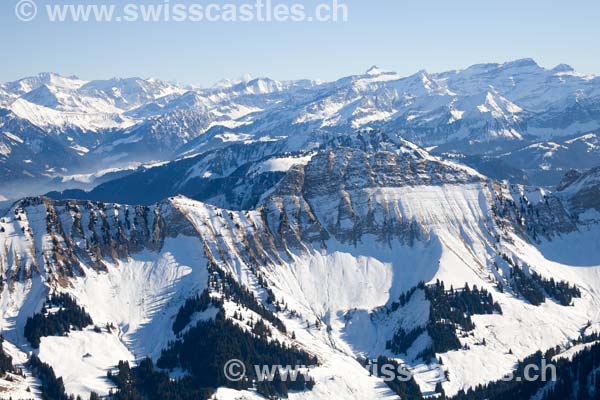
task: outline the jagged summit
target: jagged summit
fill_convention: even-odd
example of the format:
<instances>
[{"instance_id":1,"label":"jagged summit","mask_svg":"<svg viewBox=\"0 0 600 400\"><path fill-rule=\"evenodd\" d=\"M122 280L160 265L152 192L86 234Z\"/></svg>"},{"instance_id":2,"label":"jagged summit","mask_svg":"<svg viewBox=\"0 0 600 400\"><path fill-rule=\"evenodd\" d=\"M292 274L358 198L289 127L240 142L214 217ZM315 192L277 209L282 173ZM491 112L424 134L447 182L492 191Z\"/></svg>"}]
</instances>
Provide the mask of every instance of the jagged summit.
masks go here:
<instances>
[{"instance_id":1,"label":"jagged summit","mask_svg":"<svg viewBox=\"0 0 600 400\"><path fill-rule=\"evenodd\" d=\"M560 64L555 67L551 70L557 73L563 73L574 72L575 70L573 67L567 64Z\"/></svg>"},{"instance_id":2,"label":"jagged summit","mask_svg":"<svg viewBox=\"0 0 600 400\"><path fill-rule=\"evenodd\" d=\"M516 67L514 68L525 67L539 67L539 65L534 59L530 58L524 58L516 60L505 62L500 65L506 68L511 68Z\"/></svg>"},{"instance_id":3,"label":"jagged summit","mask_svg":"<svg viewBox=\"0 0 600 400\"><path fill-rule=\"evenodd\" d=\"M375 65L373 65L366 71L365 75L377 76L383 74L387 72L387 71L384 70Z\"/></svg>"}]
</instances>

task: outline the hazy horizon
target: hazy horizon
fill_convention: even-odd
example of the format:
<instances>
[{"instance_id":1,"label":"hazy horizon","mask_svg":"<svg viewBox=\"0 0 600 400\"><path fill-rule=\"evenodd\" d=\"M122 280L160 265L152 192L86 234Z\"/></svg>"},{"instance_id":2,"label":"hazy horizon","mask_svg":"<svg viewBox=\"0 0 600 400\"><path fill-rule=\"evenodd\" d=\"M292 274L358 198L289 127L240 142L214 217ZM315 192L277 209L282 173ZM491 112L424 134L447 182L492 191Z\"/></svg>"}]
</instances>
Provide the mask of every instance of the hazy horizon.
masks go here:
<instances>
[{"instance_id":1,"label":"hazy horizon","mask_svg":"<svg viewBox=\"0 0 600 400\"><path fill-rule=\"evenodd\" d=\"M15 17L16 0L0 2L0 32L12 39L4 43L4 63L0 71L0 81L6 82L43 71L49 71L91 79L134 76L152 77L189 84L208 86L224 78L235 79L245 74L270 77L278 80L309 79L330 81L340 77L359 73L374 65L406 76L423 69L433 72L461 69L477 63L502 62L529 57L548 69L565 62L582 74L600 74L600 44L591 38L600 36L600 3L587 0L571 2L569 6L538 0L523 2L512 0L501 3L485 3L469 0L458 2L432 1L419 3L384 0L374 3L352 0L338 2L348 5L348 22L311 23L307 22L139 22L127 23L69 22L53 23L43 19L41 15L46 4L60 4L55 0L36 0L39 9L38 18L30 22L22 22ZM136 3L156 4L162 1L147 0ZM314 0L304 2L308 8L318 3ZM237 0L232 2L238 4L251 2ZM91 4L83 0L74 4ZM279 1L288 5L292 1Z\"/></svg>"},{"instance_id":2,"label":"hazy horizon","mask_svg":"<svg viewBox=\"0 0 600 400\"><path fill-rule=\"evenodd\" d=\"M325 79L303 77L287 78L283 77L277 78L265 75L255 75L248 73L235 77L224 77L211 83L205 84L199 84L195 82L188 82L176 80L166 79L159 76L145 76L140 74L127 76L103 76L99 77L87 76L82 76L64 71L56 71L44 70L30 75L20 76L0 83L5 83L12 82L29 77L46 73L51 73L65 77L74 77L86 81L116 79L138 78L145 79L157 79L163 81L186 86L211 87L227 81L248 81L261 78L275 79L281 82L308 79L316 81L331 82L348 76L352 76L364 74L371 68L376 67L386 72L396 73L403 77L408 77L421 71L425 71L432 74L463 70L476 65L489 64L502 64L532 58L525 58L523 59L516 59L499 62L488 62L484 61L454 69L434 71L424 68L419 69L407 74L402 74L392 69L379 65L371 65L367 66L360 71L356 71L347 75L339 76L329 80ZM543 65L533 58L535 63L542 68L550 70L562 64L570 65L578 73L593 76L598 76L598 74L587 74L577 69L567 62L554 65Z\"/></svg>"}]
</instances>

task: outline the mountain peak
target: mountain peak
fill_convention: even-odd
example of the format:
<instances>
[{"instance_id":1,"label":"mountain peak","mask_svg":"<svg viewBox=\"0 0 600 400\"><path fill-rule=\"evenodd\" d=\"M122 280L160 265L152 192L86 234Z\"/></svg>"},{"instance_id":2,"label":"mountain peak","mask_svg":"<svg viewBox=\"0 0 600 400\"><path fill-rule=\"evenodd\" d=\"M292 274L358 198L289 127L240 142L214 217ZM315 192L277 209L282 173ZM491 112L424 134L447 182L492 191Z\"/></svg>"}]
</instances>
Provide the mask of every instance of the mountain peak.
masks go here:
<instances>
[{"instance_id":1,"label":"mountain peak","mask_svg":"<svg viewBox=\"0 0 600 400\"><path fill-rule=\"evenodd\" d=\"M418 71L416 75L422 78L430 79L430 75L427 70L423 69L422 69Z\"/></svg>"},{"instance_id":2,"label":"mountain peak","mask_svg":"<svg viewBox=\"0 0 600 400\"><path fill-rule=\"evenodd\" d=\"M563 73L574 72L574 68L571 66L567 64L560 64L558 65L552 69L552 72L557 73Z\"/></svg>"},{"instance_id":3,"label":"mountain peak","mask_svg":"<svg viewBox=\"0 0 600 400\"><path fill-rule=\"evenodd\" d=\"M365 75L376 76L386 73L387 72L375 65L373 65L366 71Z\"/></svg>"},{"instance_id":4,"label":"mountain peak","mask_svg":"<svg viewBox=\"0 0 600 400\"><path fill-rule=\"evenodd\" d=\"M73 75L71 76L62 75L52 72L41 72L36 75L23 78L16 81L6 83L5 85L9 90L21 95L36 89L42 85L50 85L69 90L73 90L79 88L86 82Z\"/></svg>"},{"instance_id":5,"label":"mountain peak","mask_svg":"<svg viewBox=\"0 0 600 400\"><path fill-rule=\"evenodd\" d=\"M74 75L63 75L58 73L52 72L41 72L36 75L39 76L37 77L50 79L55 78L60 78L77 80L81 79L78 76Z\"/></svg>"},{"instance_id":6,"label":"mountain peak","mask_svg":"<svg viewBox=\"0 0 600 400\"><path fill-rule=\"evenodd\" d=\"M235 79L227 78L222 79L212 85L212 88L217 89L226 89L231 88L237 85L246 84L256 79L250 73L246 73L239 77Z\"/></svg>"},{"instance_id":7,"label":"mountain peak","mask_svg":"<svg viewBox=\"0 0 600 400\"><path fill-rule=\"evenodd\" d=\"M501 66L507 68L514 68L533 67L538 67L539 69L539 66L534 59L530 58L524 58L522 59L518 59L516 60L503 63Z\"/></svg>"}]
</instances>

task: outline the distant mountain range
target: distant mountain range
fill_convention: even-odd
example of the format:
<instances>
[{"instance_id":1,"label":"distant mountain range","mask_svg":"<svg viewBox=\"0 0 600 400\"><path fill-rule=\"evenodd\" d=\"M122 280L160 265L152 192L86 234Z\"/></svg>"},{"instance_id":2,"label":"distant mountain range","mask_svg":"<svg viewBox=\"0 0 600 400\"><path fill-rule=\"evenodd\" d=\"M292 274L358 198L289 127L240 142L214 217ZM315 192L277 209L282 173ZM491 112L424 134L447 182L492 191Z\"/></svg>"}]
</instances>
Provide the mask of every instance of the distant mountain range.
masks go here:
<instances>
[{"instance_id":1,"label":"distant mountain range","mask_svg":"<svg viewBox=\"0 0 600 400\"><path fill-rule=\"evenodd\" d=\"M0 177L4 183L11 182L11 189L3 188L0 195L8 199L55 189L89 189L103 182L132 172L144 164L173 161L237 144L270 143L265 153L308 151L336 137L367 129L376 129L391 135L404 138L445 157L463 159L467 164L484 169L496 178L509 178L524 183L554 186L569 168L585 169L595 165L598 154L597 134L600 128L600 78L579 74L565 64L546 70L529 58L501 64L478 64L463 70L438 73L419 72L407 77L373 67L364 74L342 78L331 83L306 80L280 82L266 78L225 81L210 88L189 87L153 79L132 78L89 81L47 73L0 85Z\"/></svg>"}]
</instances>

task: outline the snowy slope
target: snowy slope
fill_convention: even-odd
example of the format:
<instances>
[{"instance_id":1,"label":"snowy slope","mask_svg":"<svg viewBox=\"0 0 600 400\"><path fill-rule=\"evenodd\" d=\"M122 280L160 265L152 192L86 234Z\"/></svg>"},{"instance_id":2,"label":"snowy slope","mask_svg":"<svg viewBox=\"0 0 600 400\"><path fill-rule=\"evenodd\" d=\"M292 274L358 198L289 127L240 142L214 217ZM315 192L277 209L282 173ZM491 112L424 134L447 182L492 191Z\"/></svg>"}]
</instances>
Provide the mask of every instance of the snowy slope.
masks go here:
<instances>
[{"instance_id":1,"label":"snowy slope","mask_svg":"<svg viewBox=\"0 0 600 400\"><path fill-rule=\"evenodd\" d=\"M577 254L564 251L571 239L559 238L539 244L532 243L517 232L506 231L506 242L496 243L496 235L503 232L492 219L491 207L498 197L497 187L481 183L458 186L451 185L380 189L368 198L373 202L370 211L373 235L360 234L362 214L354 214L354 223L345 224L338 213L347 208L359 212L356 192L348 195L351 205L334 205L333 209L321 207L332 203L320 197L314 198L275 197L269 200L285 218L275 216L269 226L262 226L265 211L229 214L183 199L176 200L194 219L196 225L211 246L210 253L219 259L223 267L236 272L244 282L250 269L250 260L263 260L277 294L305 319L318 318L333 330L326 334L326 341L337 350L351 356L362 355L375 356L386 352L384 345L394 329L397 316L381 321L368 316L372 311L393 301L400 293L422 280L429 282L439 279L460 288L467 282L492 290L495 298L501 305L504 315L474 317L477 327L472 336L463 340L472 350L451 352L442 356L452 379L443 386L450 395L460 389L499 378L511 370L517 360L538 350L564 344L577 336L588 320L597 321L597 291L600 255L589 254L585 272L577 268ZM499 293L494 287L507 276L507 272L495 272L493 262L501 263L499 253L508 253L542 274L574 283L584 291L583 298L568 310L550 300L540 307L531 306L513 293ZM409 357L423 389L429 392L443 377ZM377 210L381 207L387 227L393 226L393 219L414 221L414 228L398 232L389 229L385 239L378 235ZM549 255L539 254L546 248L554 248L564 241L563 254L567 255L559 266ZM415 305L400 323L419 324L415 318L423 307ZM585 248L598 241L596 229L582 235L588 239L581 246ZM242 225L230 234L225 227ZM306 189L318 191L313 181ZM249 251L244 242L253 243ZM485 338L486 346L477 345ZM277 232L272 239L263 238ZM331 181L322 179L326 187ZM274 221L286 221L283 226ZM266 254L256 253L262 248ZM289 194L290 186L283 191Z\"/></svg>"},{"instance_id":2,"label":"snowy slope","mask_svg":"<svg viewBox=\"0 0 600 400\"><path fill-rule=\"evenodd\" d=\"M361 225L362 218L372 215L368 234L358 234L357 225L333 222L320 189L316 198L307 192L304 198L282 197L277 191L255 212L231 212L179 197L161 207L164 211L166 232L173 223L198 236L165 238L159 251L151 238L144 250L130 254L127 262L100 258L106 270L81 265L82 271L63 288L59 276L32 273L32 285L14 281L11 294L9 278L2 299L11 299L3 320L8 339L26 347L17 328L39 305L47 284L73 294L89 311L98 326L112 321L118 328L115 333L75 332L64 338L44 338L39 357L52 364L67 381L67 390L78 394L93 389L105 394L109 386L102 376L119 359L155 354L168 341L173 314L189 293L200 291L206 279L204 265L208 259L230 272L251 289L256 280L250 260L258 261L278 299L282 297L297 316L281 314L289 330L296 332L298 343L319 355L324 363L310 373L318 383L313 391L298 398L393 398L381 383L356 363L355 356L386 354L384 344L398 323L408 327L423 323L425 300L417 296L408 310L383 318L376 312L419 281L441 279L458 287L466 282L490 289L505 314L475 317L476 331L465 341L473 350L452 352L441 355L452 380L443 384L448 393L499 377L510 370L517 359L542 348L548 348L576 337L588 320L598 321L598 299L596 291L600 254L588 254L586 268L581 271L575 258L555 261L547 249L570 245L570 241L598 240L598 228L535 246L516 232L507 232L513 241L501 241L502 249L547 275L571 281L584 291L584 297L568 310L550 301L537 308L510 294L493 291L496 278L490 264L497 250L494 235L498 229L489 215L496 189L483 180L478 183L448 184L442 182L413 186L399 183L376 189L354 186L372 201L371 211L360 209L360 195L349 193L356 224ZM4 241L22 261L33 257L26 242L47 243L47 239L34 233L43 229L44 206L29 205L20 214L22 219L5 224ZM425 393L443 377L412 357L405 359L414 369ZM299 215L282 226L269 217L278 207L289 216L300 200L314 212L313 217ZM382 231L394 221L412 221L407 229ZM331 328L305 327L304 322L318 319ZM243 395L225 389L218 392L219 399ZM18 226L31 227L34 234L20 238ZM101 349L114 347L113 358L103 358ZM14 272L14 261L7 256L2 263ZM331 235L327 238L315 230L316 223ZM475 346L483 337L487 339L487 346ZM71 234L67 223L62 223L66 236ZM65 350L73 362L63 363ZM68 216L61 213L61 221L68 221ZM332 208L338 215L343 208ZM514 354L505 354L509 346ZM302 243L293 239L303 237Z\"/></svg>"}]
</instances>

